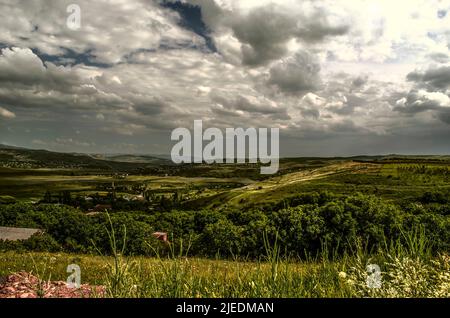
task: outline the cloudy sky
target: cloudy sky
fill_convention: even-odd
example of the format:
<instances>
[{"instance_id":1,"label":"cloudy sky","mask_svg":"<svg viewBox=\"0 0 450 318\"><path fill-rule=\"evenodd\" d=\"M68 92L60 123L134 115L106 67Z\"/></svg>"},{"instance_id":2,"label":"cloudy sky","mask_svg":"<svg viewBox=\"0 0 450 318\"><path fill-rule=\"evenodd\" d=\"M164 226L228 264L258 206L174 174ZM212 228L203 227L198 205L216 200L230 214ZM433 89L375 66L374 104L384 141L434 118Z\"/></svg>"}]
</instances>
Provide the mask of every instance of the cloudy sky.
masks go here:
<instances>
[{"instance_id":1,"label":"cloudy sky","mask_svg":"<svg viewBox=\"0 0 450 318\"><path fill-rule=\"evenodd\" d=\"M170 132L177 127L192 128L194 119L202 119L206 127L279 127L282 156L320 156L400 153L411 154L450 154L450 0L372 0L311 1L305 0L191 0L179 1L123 0L96 1L0 0L0 143L34 148L95 153L168 153L175 142L170 141ZM67 26L68 4L78 4L81 9L81 27L75 31Z\"/></svg>"}]
</instances>

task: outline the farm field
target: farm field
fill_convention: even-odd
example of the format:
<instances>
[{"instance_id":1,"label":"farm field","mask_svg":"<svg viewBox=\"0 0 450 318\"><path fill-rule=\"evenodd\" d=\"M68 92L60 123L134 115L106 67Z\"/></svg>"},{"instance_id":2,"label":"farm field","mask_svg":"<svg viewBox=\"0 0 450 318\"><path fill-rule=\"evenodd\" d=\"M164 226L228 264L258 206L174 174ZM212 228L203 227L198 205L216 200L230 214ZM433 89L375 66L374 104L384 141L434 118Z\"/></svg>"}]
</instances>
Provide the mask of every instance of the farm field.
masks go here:
<instances>
[{"instance_id":1,"label":"farm field","mask_svg":"<svg viewBox=\"0 0 450 318\"><path fill-rule=\"evenodd\" d=\"M189 178L185 177L169 176L153 176L133 175L124 177L119 179L114 176L89 174L91 175L78 175L74 176L61 174L56 174L58 171L39 170L37 176L35 170L29 171L4 169L0 171L0 191L2 195L8 195L24 201L37 201L43 197L46 191L56 192L63 191L70 191L76 194L83 195L89 195L103 190L100 186L110 185L114 182L116 185L139 186L146 190L165 190L163 189L182 190L191 186L204 187L209 185L232 186L247 184L254 181L244 178L229 178L195 177Z\"/></svg>"},{"instance_id":2,"label":"farm field","mask_svg":"<svg viewBox=\"0 0 450 318\"><path fill-rule=\"evenodd\" d=\"M114 175L77 172L74 176L73 171L52 169L0 169L0 197L8 196L21 201L37 201L43 198L46 191L54 192L69 191L76 195L88 196L98 192L103 193L114 183L116 187L125 186L129 189L128 194L139 194L146 190L158 193L172 193L176 191L189 194L185 204L190 207L251 206L280 200L300 192L319 191L329 191L345 194L359 192L372 194L398 201L414 197L431 188L446 190L450 188L450 163L446 162L437 164L405 163L370 163L341 160L337 163L333 160L325 161L319 166L304 164L294 172L290 172L293 168L282 170L282 174L263 180L256 180L245 177L234 177L232 172L226 177L211 177L205 176L193 177L171 176L133 175L118 178ZM224 167L215 170L223 172L230 168ZM200 190L203 195L192 195ZM127 195L126 190L118 194ZM290 161L285 166L289 167Z\"/></svg>"}]
</instances>

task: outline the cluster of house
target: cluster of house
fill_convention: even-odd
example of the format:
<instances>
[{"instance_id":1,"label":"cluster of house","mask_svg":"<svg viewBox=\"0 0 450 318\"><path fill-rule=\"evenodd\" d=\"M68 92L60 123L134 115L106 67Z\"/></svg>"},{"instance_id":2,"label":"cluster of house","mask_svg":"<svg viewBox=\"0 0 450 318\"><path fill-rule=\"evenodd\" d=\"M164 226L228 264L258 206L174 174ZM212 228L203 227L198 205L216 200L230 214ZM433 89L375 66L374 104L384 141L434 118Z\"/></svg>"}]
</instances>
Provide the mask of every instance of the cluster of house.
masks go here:
<instances>
[{"instance_id":1,"label":"cluster of house","mask_svg":"<svg viewBox=\"0 0 450 318\"><path fill-rule=\"evenodd\" d=\"M127 201L145 201L145 198L143 194L139 194L141 195L124 195L122 198ZM89 196L85 196L84 199L87 202L91 202L95 199L93 197Z\"/></svg>"}]
</instances>

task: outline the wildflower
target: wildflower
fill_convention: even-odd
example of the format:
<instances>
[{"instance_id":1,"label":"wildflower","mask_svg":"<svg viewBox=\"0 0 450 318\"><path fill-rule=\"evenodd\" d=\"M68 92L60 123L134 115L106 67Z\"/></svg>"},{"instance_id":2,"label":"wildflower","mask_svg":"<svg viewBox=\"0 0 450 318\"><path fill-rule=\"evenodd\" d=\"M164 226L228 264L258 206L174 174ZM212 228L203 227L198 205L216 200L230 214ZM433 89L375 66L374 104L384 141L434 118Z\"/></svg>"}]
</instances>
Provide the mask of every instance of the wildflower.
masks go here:
<instances>
[{"instance_id":1,"label":"wildflower","mask_svg":"<svg viewBox=\"0 0 450 318\"><path fill-rule=\"evenodd\" d=\"M348 276L347 275L345 272L339 272L338 276L339 274L339 278L344 279Z\"/></svg>"}]
</instances>

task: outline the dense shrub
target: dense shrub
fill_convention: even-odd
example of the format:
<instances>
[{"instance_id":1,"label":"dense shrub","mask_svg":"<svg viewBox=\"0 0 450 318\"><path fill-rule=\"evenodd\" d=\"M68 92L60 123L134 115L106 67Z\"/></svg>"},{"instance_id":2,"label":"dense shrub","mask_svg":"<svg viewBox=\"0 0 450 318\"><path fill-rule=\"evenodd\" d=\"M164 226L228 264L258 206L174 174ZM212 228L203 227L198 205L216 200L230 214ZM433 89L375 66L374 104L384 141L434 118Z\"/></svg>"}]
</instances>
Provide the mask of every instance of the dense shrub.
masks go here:
<instances>
[{"instance_id":1,"label":"dense shrub","mask_svg":"<svg viewBox=\"0 0 450 318\"><path fill-rule=\"evenodd\" d=\"M449 203L449 198L450 194L449 191L426 191L422 196L420 200L423 203L440 203L442 204Z\"/></svg>"},{"instance_id":2,"label":"dense shrub","mask_svg":"<svg viewBox=\"0 0 450 318\"><path fill-rule=\"evenodd\" d=\"M53 252L57 252L63 250L56 240L48 234L44 233L44 234L33 235L32 237L27 240L13 241L8 241L0 240L0 251L14 250L19 251L31 251L46 252L44 251Z\"/></svg>"},{"instance_id":3,"label":"dense shrub","mask_svg":"<svg viewBox=\"0 0 450 318\"><path fill-rule=\"evenodd\" d=\"M434 245L434 251L448 251L450 247L450 218L448 204L431 203L427 204L416 202L401 207L376 197L359 194L347 197L340 197L327 193L313 193L299 195L277 205L278 209L177 211L149 213L137 211L131 212L113 212L109 219L105 213L89 216L78 210L67 206L46 204L36 205L22 204L0 205L0 226L36 227L45 230L46 236L37 241L21 242L2 242L0 248L16 248L46 250L56 250L60 248L65 251L76 252L100 251L102 253L110 253L110 238L108 232L113 227L119 245L125 242L127 252L131 254L151 255L156 246L159 251L162 246L152 236L153 231L163 231L169 233L169 238L173 244L182 240L190 247L190 254L213 257L219 254L226 257L235 255L256 258L264 254L263 233L273 240L278 235L281 247L293 256L315 255L322 252L325 247L330 251L341 253L354 247L357 241L372 249L382 246L387 241L395 241L402 238L401 233L420 226Z\"/></svg>"}]
</instances>

